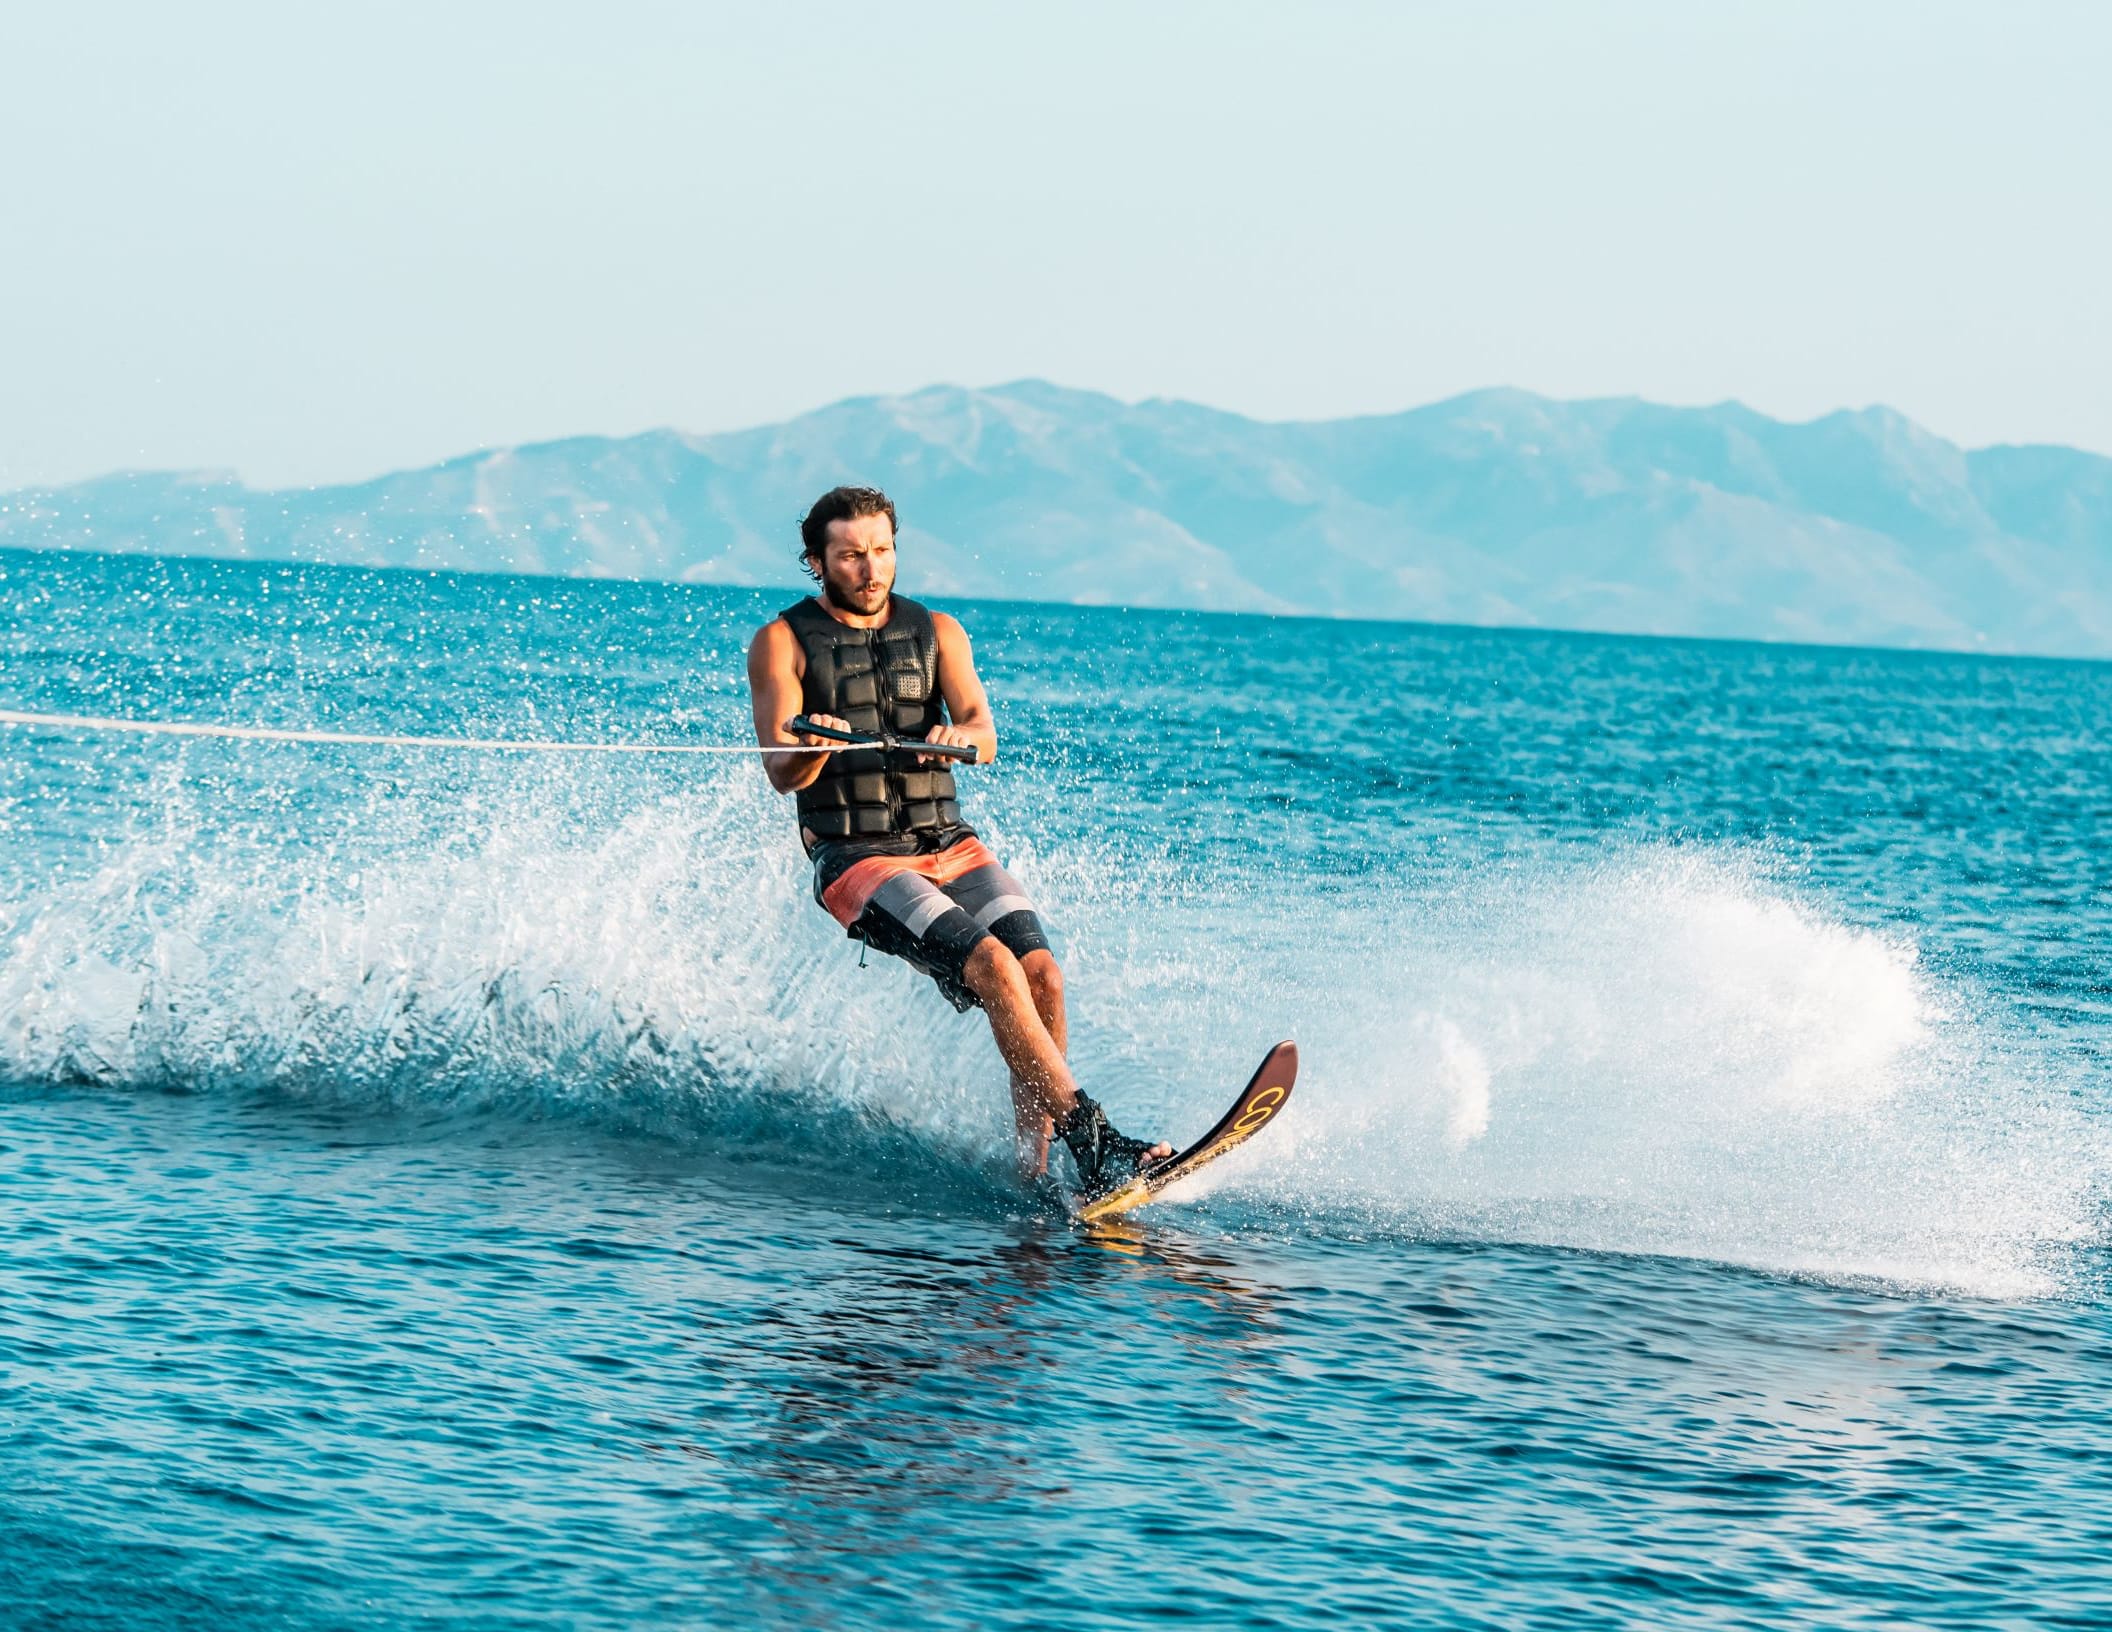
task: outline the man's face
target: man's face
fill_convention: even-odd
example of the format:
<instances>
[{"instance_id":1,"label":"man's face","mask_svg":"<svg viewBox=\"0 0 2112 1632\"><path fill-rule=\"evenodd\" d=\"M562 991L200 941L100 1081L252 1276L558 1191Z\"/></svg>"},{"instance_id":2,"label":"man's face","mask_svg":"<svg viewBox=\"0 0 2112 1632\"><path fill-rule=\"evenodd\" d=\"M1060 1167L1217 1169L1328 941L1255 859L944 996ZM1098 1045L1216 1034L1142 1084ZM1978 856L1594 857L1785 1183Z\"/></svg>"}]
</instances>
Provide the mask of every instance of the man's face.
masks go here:
<instances>
[{"instance_id":1,"label":"man's face","mask_svg":"<svg viewBox=\"0 0 2112 1632\"><path fill-rule=\"evenodd\" d=\"M863 615L877 614L886 604L895 578L896 566L892 523L884 514L832 521L828 526L821 566L824 594L841 609Z\"/></svg>"}]
</instances>

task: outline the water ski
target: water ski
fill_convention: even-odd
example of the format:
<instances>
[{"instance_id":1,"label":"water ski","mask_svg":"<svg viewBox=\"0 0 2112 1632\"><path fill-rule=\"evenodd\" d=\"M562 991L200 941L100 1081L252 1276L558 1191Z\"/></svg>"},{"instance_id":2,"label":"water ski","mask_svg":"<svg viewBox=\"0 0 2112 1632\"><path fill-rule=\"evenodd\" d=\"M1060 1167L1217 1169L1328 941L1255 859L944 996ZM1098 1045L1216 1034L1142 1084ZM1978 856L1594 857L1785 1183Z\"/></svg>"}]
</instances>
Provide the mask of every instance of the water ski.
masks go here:
<instances>
[{"instance_id":1,"label":"water ski","mask_svg":"<svg viewBox=\"0 0 2112 1632\"><path fill-rule=\"evenodd\" d=\"M1081 1221L1090 1222L1118 1217L1156 1200L1165 1190L1248 1140L1277 1115L1289 1099L1296 1078L1298 1057L1295 1043L1287 1040L1272 1048L1228 1112L1200 1140L1119 1187L1083 1203L1076 1214Z\"/></svg>"}]
</instances>

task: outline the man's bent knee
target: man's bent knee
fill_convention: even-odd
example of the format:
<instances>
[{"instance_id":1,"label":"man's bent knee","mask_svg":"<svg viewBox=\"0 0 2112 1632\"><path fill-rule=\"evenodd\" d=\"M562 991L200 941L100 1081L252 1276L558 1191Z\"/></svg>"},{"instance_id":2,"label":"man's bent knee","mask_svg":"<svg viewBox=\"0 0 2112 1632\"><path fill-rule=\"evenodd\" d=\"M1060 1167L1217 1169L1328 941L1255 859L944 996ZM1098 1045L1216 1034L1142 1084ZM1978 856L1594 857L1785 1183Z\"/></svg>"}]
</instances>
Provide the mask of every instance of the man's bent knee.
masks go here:
<instances>
[{"instance_id":1,"label":"man's bent knee","mask_svg":"<svg viewBox=\"0 0 2112 1632\"><path fill-rule=\"evenodd\" d=\"M1022 969L1037 998L1047 1001L1061 1001L1064 983L1062 972L1052 953L1045 949L1035 949L1020 960Z\"/></svg>"},{"instance_id":2,"label":"man's bent knee","mask_svg":"<svg viewBox=\"0 0 2112 1632\"><path fill-rule=\"evenodd\" d=\"M963 983L980 998L987 1000L1025 980L1019 959L993 936L986 935L968 955L962 970Z\"/></svg>"}]
</instances>

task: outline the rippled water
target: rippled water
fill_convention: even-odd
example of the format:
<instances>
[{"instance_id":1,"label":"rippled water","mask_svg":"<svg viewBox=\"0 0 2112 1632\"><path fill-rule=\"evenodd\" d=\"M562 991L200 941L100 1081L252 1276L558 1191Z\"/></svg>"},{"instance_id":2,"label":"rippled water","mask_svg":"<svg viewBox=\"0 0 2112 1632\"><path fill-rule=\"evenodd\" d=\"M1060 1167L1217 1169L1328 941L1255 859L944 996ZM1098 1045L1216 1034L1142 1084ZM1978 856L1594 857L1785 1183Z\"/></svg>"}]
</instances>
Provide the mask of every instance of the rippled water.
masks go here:
<instances>
[{"instance_id":1,"label":"rippled water","mask_svg":"<svg viewBox=\"0 0 2112 1632\"><path fill-rule=\"evenodd\" d=\"M1086 1239L1007 1176L1002 1076L985 1034L903 970L857 956L807 898L788 816L749 761L541 758L0 731L0 1623L30 1627L1126 1625L2102 1625L2112 1620L2112 1327L2105 1262L2112 911L2112 667L1070 609L966 606L1007 746L968 786L971 815L1047 906L1070 974L1074 1063L1125 1124L1191 1133L1278 1035L1302 1042L1300 1099L1269 1135L1121 1237ZM0 707L352 729L706 742L740 740L745 634L783 598L743 592L0 554Z\"/></svg>"}]
</instances>

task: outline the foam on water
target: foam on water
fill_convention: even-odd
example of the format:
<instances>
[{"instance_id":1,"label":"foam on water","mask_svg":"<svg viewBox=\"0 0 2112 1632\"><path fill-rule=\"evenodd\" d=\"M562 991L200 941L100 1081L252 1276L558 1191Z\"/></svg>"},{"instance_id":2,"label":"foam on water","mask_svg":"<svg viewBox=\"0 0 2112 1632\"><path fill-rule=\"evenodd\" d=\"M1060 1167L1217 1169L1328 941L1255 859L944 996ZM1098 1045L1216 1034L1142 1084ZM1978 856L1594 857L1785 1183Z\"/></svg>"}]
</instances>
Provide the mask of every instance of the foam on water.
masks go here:
<instances>
[{"instance_id":1,"label":"foam on water","mask_svg":"<svg viewBox=\"0 0 2112 1632\"><path fill-rule=\"evenodd\" d=\"M2057 1289L2065 1250L2097 1234L2109 1160L2105 1136L1983 998L1930 972L1908 939L1846 924L1752 856L1661 847L1467 878L1438 893L1397 893L1343 909L1328 931L1340 979L1305 990L1314 1065L1274 1152L1240 1156L1209 1183L1274 1207L1353 1216L1374 1227L1585 1248L1699 1256L1771 1269L2012 1295Z\"/></svg>"},{"instance_id":2,"label":"foam on water","mask_svg":"<svg viewBox=\"0 0 2112 1632\"><path fill-rule=\"evenodd\" d=\"M0 1074L17 1080L201 1092L266 1092L343 1107L573 1117L748 1153L837 1151L847 1164L874 1163L880 1142L918 1174L973 1178L996 1160L966 1102L987 1097L987 1071L965 1066L973 1031L911 1034L877 983L832 981L825 1005L811 1001L821 967L843 968L842 935L809 905L795 848L754 842L773 811L751 775L706 775L690 793L652 799L610 822L581 822L600 789L591 774L558 770L504 780L457 809L377 802L357 855L290 850L270 827L232 828L179 779L171 783L159 826L111 848L91 870L0 904Z\"/></svg>"},{"instance_id":3,"label":"foam on water","mask_svg":"<svg viewBox=\"0 0 2112 1632\"><path fill-rule=\"evenodd\" d=\"M2104 1140L1984 1002L1931 974L1906 939L1848 925L1757 858L1711 850L1638 849L1322 889L1294 874L1205 889L1108 848L1041 861L1022 846L1011 857L1065 933L1081 1076L1136 1120L1178 1132L1209 1117L1261 1047L1280 1033L1301 1038L1306 1081L1282 1129L1196 1187L1269 1227L1369 1231L1705 1257L1770 1269L2017 1294L2056 1289L2061 1249L2091 1234L2109 1165ZM272 825L232 825L180 776L169 780L159 818L76 875L0 901L0 1074L22 1081L273 1093L340 1104L570 1116L845 1170L874 1167L884 1147L906 1188L988 1191L1007 1147L1002 1074L985 1031L891 964L855 976L844 939L806 900L806 878L776 805L747 766L590 817L606 787L578 769L513 770L459 804L377 799L365 813L362 847L293 849Z\"/></svg>"}]
</instances>

